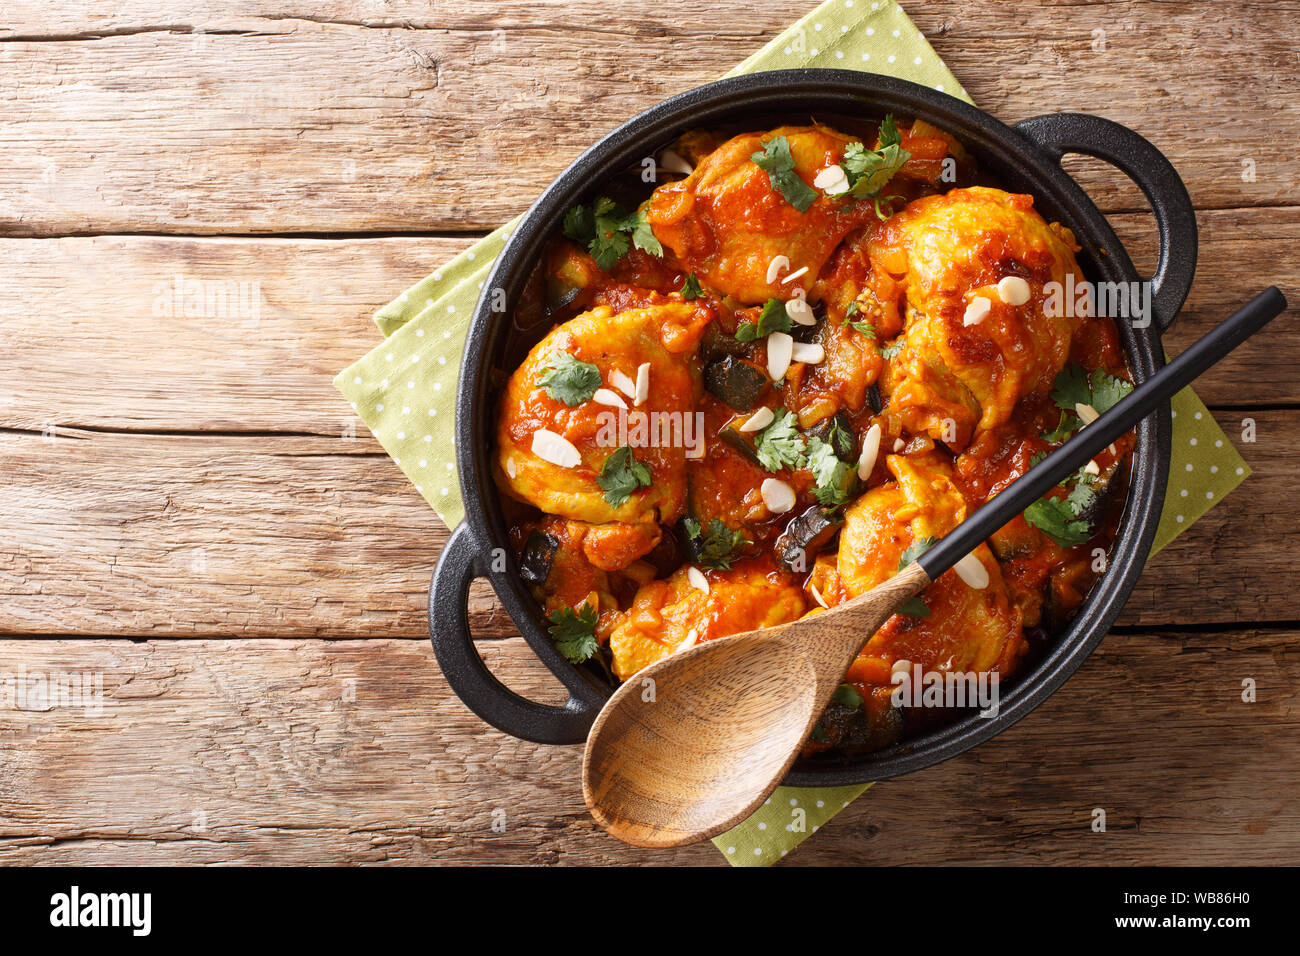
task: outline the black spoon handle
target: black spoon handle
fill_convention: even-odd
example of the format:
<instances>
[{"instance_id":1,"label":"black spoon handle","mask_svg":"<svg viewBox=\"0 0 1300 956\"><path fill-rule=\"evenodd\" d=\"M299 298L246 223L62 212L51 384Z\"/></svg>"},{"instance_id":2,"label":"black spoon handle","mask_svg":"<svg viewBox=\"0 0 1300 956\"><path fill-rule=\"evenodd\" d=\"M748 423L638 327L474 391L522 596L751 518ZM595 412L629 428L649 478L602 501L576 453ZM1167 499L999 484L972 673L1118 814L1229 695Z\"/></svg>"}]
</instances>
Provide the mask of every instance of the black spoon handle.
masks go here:
<instances>
[{"instance_id":1,"label":"black spoon handle","mask_svg":"<svg viewBox=\"0 0 1300 956\"><path fill-rule=\"evenodd\" d=\"M1287 308L1286 299L1276 287L1269 287L1182 353L1140 386L1011 484L925 553L918 561L932 581L994 533L1144 418Z\"/></svg>"}]
</instances>

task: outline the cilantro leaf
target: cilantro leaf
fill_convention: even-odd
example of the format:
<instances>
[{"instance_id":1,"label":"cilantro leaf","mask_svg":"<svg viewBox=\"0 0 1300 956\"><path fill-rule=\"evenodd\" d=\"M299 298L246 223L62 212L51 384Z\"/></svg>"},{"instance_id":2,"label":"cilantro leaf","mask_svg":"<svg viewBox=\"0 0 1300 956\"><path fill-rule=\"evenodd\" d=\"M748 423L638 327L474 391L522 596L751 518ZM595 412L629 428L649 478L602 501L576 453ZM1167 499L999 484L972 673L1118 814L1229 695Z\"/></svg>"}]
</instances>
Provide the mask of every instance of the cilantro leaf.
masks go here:
<instances>
[{"instance_id":1,"label":"cilantro leaf","mask_svg":"<svg viewBox=\"0 0 1300 956\"><path fill-rule=\"evenodd\" d=\"M635 246L657 257L663 257L663 248L640 209L629 213L608 197L599 197L591 207L575 206L567 210L562 227L565 235L586 247L602 270L607 272Z\"/></svg>"},{"instance_id":2,"label":"cilantro leaf","mask_svg":"<svg viewBox=\"0 0 1300 956\"><path fill-rule=\"evenodd\" d=\"M804 182L795 170L795 164L788 140L783 135L762 142L763 150L752 154L750 159L768 174L771 186L783 195L785 199L801 213L805 212L818 197L818 192Z\"/></svg>"},{"instance_id":3,"label":"cilantro leaf","mask_svg":"<svg viewBox=\"0 0 1300 956\"><path fill-rule=\"evenodd\" d=\"M703 567L718 570L730 570L735 553L750 543L740 530L733 531L718 518L711 519L706 529L695 519L687 517L683 522L696 562Z\"/></svg>"},{"instance_id":4,"label":"cilantro leaf","mask_svg":"<svg viewBox=\"0 0 1300 956\"><path fill-rule=\"evenodd\" d=\"M563 221L563 232L567 237L584 246L589 245L595 236L595 223L591 209L578 204L568 210Z\"/></svg>"},{"instance_id":5,"label":"cilantro leaf","mask_svg":"<svg viewBox=\"0 0 1300 956\"><path fill-rule=\"evenodd\" d=\"M551 398L572 407L587 402L601 385L601 376L597 365L580 361L567 352L555 351L550 354L548 361L549 371L538 380L538 386L545 389Z\"/></svg>"},{"instance_id":6,"label":"cilantro leaf","mask_svg":"<svg viewBox=\"0 0 1300 956\"><path fill-rule=\"evenodd\" d=\"M1089 374L1082 366L1070 365L1062 369L1054 381L1051 396L1059 408L1073 413L1078 404L1089 405L1100 414L1110 409L1132 390L1132 384L1110 375L1100 368Z\"/></svg>"},{"instance_id":7,"label":"cilantro leaf","mask_svg":"<svg viewBox=\"0 0 1300 956\"><path fill-rule=\"evenodd\" d=\"M861 309L857 301L851 301L846 311L843 325L854 329L873 341L877 338L875 327L867 321L857 319L853 317L861 313Z\"/></svg>"},{"instance_id":8,"label":"cilantro leaf","mask_svg":"<svg viewBox=\"0 0 1300 956\"><path fill-rule=\"evenodd\" d=\"M794 324L786 309L784 301L778 298L771 298L763 306L757 322L743 322L736 328L735 338L739 341L746 342L765 337L773 332L788 332Z\"/></svg>"},{"instance_id":9,"label":"cilantro leaf","mask_svg":"<svg viewBox=\"0 0 1300 956\"><path fill-rule=\"evenodd\" d=\"M836 507L848 500L848 494L850 466L837 457L833 446L813 436L808 442L803 464L813 473L816 483L814 494L820 503L826 507Z\"/></svg>"},{"instance_id":10,"label":"cilantro leaf","mask_svg":"<svg viewBox=\"0 0 1300 956\"><path fill-rule=\"evenodd\" d=\"M547 618L551 623L548 630L557 649L571 663L580 663L592 657L598 651L598 644L593 633L598 619L597 611L587 601L580 607L576 613L572 608L565 607L551 613Z\"/></svg>"},{"instance_id":11,"label":"cilantro leaf","mask_svg":"<svg viewBox=\"0 0 1300 956\"><path fill-rule=\"evenodd\" d=\"M891 360L897 357L903 349L905 342L905 338L901 337L889 346L880 349L882 357L887 360Z\"/></svg>"},{"instance_id":12,"label":"cilantro leaf","mask_svg":"<svg viewBox=\"0 0 1300 956\"><path fill-rule=\"evenodd\" d=\"M1077 519L1076 513L1070 503L1064 499L1045 497L1035 502L1023 511L1027 523L1037 528L1061 546L1068 547L1084 543L1090 538L1090 530L1087 523Z\"/></svg>"},{"instance_id":13,"label":"cilantro leaf","mask_svg":"<svg viewBox=\"0 0 1300 956\"><path fill-rule=\"evenodd\" d=\"M864 699L859 691L849 683L841 683L837 688L832 697L833 701L846 707L853 709L861 707Z\"/></svg>"},{"instance_id":14,"label":"cilantro leaf","mask_svg":"<svg viewBox=\"0 0 1300 956\"><path fill-rule=\"evenodd\" d=\"M664 254L663 246L654 234L652 229L645 217L643 209L638 209L635 213L631 214L624 224L625 230L630 232L631 238L635 247L659 258L663 258Z\"/></svg>"},{"instance_id":15,"label":"cilantro leaf","mask_svg":"<svg viewBox=\"0 0 1300 956\"><path fill-rule=\"evenodd\" d=\"M1096 494L1095 490L1089 487L1089 483L1081 481L1073 487L1067 496L1066 501L1070 509L1075 516L1082 515L1090 505Z\"/></svg>"},{"instance_id":16,"label":"cilantro leaf","mask_svg":"<svg viewBox=\"0 0 1300 956\"><path fill-rule=\"evenodd\" d=\"M900 571L918 559L927 551L938 543L939 539L927 536L916 539L905 549L900 557L898 568Z\"/></svg>"},{"instance_id":17,"label":"cilantro leaf","mask_svg":"<svg viewBox=\"0 0 1300 956\"><path fill-rule=\"evenodd\" d=\"M704 294L697 278L693 272L688 274L681 290L682 297L687 300L694 300L699 298Z\"/></svg>"},{"instance_id":18,"label":"cilantro leaf","mask_svg":"<svg viewBox=\"0 0 1300 956\"><path fill-rule=\"evenodd\" d=\"M635 458L630 447L624 445L606 458L603 464L601 474L597 478L597 483L604 493L603 497L608 504L615 508L621 507L625 503L632 493L643 487L649 487L651 483L651 474L649 468Z\"/></svg>"},{"instance_id":19,"label":"cilantro leaf","mask_svg":"<svg viewBox=\"0 0 1300 956\"><path fill-rule=\"evenodd\" d=\"M1058 425L1051 431L1045 432L1040 435L1042 439L1054 444L1062 443L1071 436L1071 434L1082 426L1081 420L1075 415L1062 409Z\"/></svg>"},{"instance_id":20,"label":"cilantro leaf","mask_svg":"<svg viewBox=\"0 0 1300 956\"><path fill-rule=\"evenodd\" d=\"M910 152L901 148L901 138L891 113L881 123L879 134L880 147L869 150L860 142L851 143L846 147L844 157L840 164L850 185L846 191L832 195L878 200L880 192L911 157ZM876 210L881 219L888 218L881 215L877 200Z\"/></svg>"},{"instance_id":21,"label":"cilantro leaf","mask_svg":"<svg viewBox=\"0 0 1300 956\"><path fill-rule=\"evenodd\" d=\"M922 598L918 596L910 599L904 604L900 608L898 613L920 618L927 618L931 616L931 611Z\"/></svg>"},{"instance_id":22,"label":"cilantro leaf","mask_svg":"<svg viewBox=\"0 0 1300 956\"><path fill-rule=\"evenodd\" d=\"M798 467L803 459L803 440L796 427L796 417L788 409L782 411L771 424L756 434L755 452L760 462L768 471L776 472L785 467Z\"/></svg>"},{"instance_id":23,"label":"cilantro leaf","mask_svg":"<svg viewBox=\"0 0 1300 956\"><path fill-rule=\"evenodd\" d=\"M1133 387L1131 383L1110 375L1101 369L1097 369L1092 372L1091 381L1093 400L1091 404L1100 413L1104 413L1115 405L1132 391Z\"/></svg>"}]
</instances>

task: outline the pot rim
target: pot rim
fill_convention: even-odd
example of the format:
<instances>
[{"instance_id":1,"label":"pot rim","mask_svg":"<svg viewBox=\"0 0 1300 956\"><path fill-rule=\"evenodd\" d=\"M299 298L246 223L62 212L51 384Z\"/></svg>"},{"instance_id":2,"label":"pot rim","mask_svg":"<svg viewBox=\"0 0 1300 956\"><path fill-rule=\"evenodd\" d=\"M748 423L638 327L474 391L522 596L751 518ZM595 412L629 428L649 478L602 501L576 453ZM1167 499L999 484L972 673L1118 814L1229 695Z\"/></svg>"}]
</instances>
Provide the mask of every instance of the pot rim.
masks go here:
<instances>
[{"instance_id":1,"label":"pot rim","mask_svg":"<svg viewBox=\"0 0 1300 956\"><path fill-rule=\"evenodd\" d=\"M495 491L490 462L495 404L491 382L494 357L508 330L492 308L493 290L504 290L507 303L515 300L543 244L558 227L565 211L626 167L656 152L685 130L751 114L772 116L808 110L804 102L817 102L820 115L856 112L875 117L888 112L924 119L954 136L978 157L981 170L993 169L999 181L1031 193L1045 218L1069 225L1083 249L1078 258L1087 278L1137 283L1138 273L1103 215L1047 148L963 100L894 77L849 70L801 69L752 74L720 80L679 94L634 117L589 148L554 180L517 224L492 269L471 321L458 386L455 435L465 518L481 552L507 544ZM783 782L787 786L834 786L863 783L912 772L946 760L1010 728L1057 690L1091 653L1120 612L1142 570L1161 515L1169 464L1171 423L1168 405L1139 424L1123 515L1104 572L1069 625L1031 667L1008 682L996 717L966 716L878 752L850 758L799 760ZM613 690L601 686L587 669L570 664L557 652L541 623L541 611L519 577L511 549L506 548L506 570L482 569L508 613L535 653L580 702L597 709ZM1117 321L1131 375L1139 384L1165 363L1156 322L1141 330Z\"/></svg>"}]
</instances>

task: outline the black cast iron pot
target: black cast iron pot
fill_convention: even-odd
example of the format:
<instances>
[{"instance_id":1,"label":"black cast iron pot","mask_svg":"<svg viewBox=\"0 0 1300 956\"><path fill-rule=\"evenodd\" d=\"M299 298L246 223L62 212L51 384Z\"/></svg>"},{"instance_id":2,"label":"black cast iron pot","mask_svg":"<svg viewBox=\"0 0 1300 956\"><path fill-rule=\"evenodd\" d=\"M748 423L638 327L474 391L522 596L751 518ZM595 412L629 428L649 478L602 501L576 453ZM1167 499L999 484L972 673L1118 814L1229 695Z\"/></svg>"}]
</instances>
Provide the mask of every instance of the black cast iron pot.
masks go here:
<instances>
[{"instance_id":1,"label":"black cast iron pot","mask_svg":"<svg viewBox=\"0 0 1300 956\"><path fill-rule=\"evenodd\" d=\"M505 314L491 311L490 290L503 289L507 302L516 302L547 238L556 233L567 208L590 199L607 181L692 129L753 121L753 128L770 128L772 117L880 117L886 112L923 119L958 138L1001 187L1032 194L1043 217L1069 225L1083 249L1078 262L1091 281L1136 282L1140 277L1101 212L1059 164L1063 153L1083 153L1112 163L1139 185L1153 208L1160 238L1153 284L1151 322L1118 321L1130 370L1140 383L1164 363L1160 333L1171 324L1190 290L1197 253L1197 229L1192 204L1178 173L1156 148L1127 127L1087 114L1044 114L1009 127L969 104L922 86L877 74L839 70L795 70L753 74L719 81L674 97L632 119L588 150L545 191L521 222L495 264L470 326L457 399L456 440L466 519L452 534L435 571L430 594L429 623L434 650L447 680L466 705L487 722L514 736L543 743L581 743L611 689L594 671L568 663L551 644L540 607L520 580L491 474L496 400L492 381L514 369L502 367L511 327ZM1140 575L1161 514L1169 465L1171 424L1168 406L1140 424L1123 516L1106 570L1065 632L1057 635L1044 655L1002 690L1000 713L989 720L972 715L876 753L854 758L800 760L784 781L789 786L825 786L855 784L911 772L950 758L1010 727L1053 693L1079 666L1106 634ZM468 588L474 577L486 577L531 648L568 689L571 697L564 706L544 706L516 695L488 671L471 642L467 608Z\"/></svg>"}]
</instances>

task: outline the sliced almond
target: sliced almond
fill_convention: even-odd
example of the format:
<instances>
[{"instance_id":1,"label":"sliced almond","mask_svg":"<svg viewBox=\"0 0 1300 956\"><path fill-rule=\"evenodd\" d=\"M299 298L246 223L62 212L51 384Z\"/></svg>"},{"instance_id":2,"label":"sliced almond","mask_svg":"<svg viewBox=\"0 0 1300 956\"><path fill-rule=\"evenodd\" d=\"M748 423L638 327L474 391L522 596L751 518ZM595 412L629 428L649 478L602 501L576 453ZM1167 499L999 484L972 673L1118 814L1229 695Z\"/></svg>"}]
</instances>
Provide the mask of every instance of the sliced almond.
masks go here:
<instances>
[{"instance_id":1,"label":"sliced almond","mask_svg":"<svg viewBox=\"0 0 1300 956\"><path fill-rule=\"evenodd\" d=\"M897 453L902 450L905 446L904 442L901 438L897 438L894 442L893 447L893 452Z\"/></svg>"},{"instance_id":2,"label":"sliced almond","mask_svg":"<svg viewBox=\"0 0 1300 956\"><path fill-rule=\"evenodd\" d=\"M963 325L967 327L980 324L989 314L991 307L990 301L982 296L975 296L966 307L963 318Z\"/></svg>"},{"instance_id":3,"label":"sliced almond","mask_svg":"<svg viewBox=\"0 0 1300 956\"><path fill-rule=\"evenodd\" d=\"M845 171L838 163L820 171L814 179L814 184L816 188L832 195L837 195L848 191L850 185Z\"/></svg>"},{"instance_id":4,"label":"sliced almond","mask_svg":"<svg viewBox=\"0 0 1300 956\"><path fill-rule=\"evenodd\" d=\"M635 399L636 395L636 385L634 381L624 373L618 370L614 370L609 375L610 384L612 385L630 399Z\"/></svg>"},{"instance_id":5,"label":"sliced almond","mask_svg":"<svg viewBox=\"0 0 1300 956\"><path fill-rule=\"evenodd\" d=\"M573 468L581 463L581 457L576 447L563 436L545 429L538 429L533 435L531 446L532 453L543 460L564 468Z\"/></svg>"},{"instance_id":6,"label":"sliced almond","mask_svg":"<svg viewBox=\"0 0 1300 956\"><path fill-rule=\"evenodd\" d=\"M666 171L688 175L693 172L693 166L672 149L664 149L660 155L658 161L658 166Z\"/></svg>"},{"instance_id":7,"label":"sliced almond","mask_svg":"<svg viewBox=\"0 0 1300 956\"><path fill-rule=\"evenodd\" d=\"M592 394L592 400L600 404L618 408L627 409L627 403L614 391L607 388L599 388Z\"/></svg>"},{"instance_id":8,"label":"sliced almond","mask_svg":"<svg viewBox=\"0 0 1300 956\"><path fill-rule=\"evenodd\" d=\"M688 580L691 586L704 593L708 594L710 590L709 582L701 570L694 566L689 566L687 572Z\"/></svg>"},{"instance_id":9,"label":"sliced almond","mask_svg":"<svg viewBox=\"0 0 1300 956\"><path fill-rule=\"evenodd\" d=\"M790 485L783 481L773 478L766 478L760 486L760 494L769 511L775 514L783 514L791 510L796 502L796 495Z\"/></svg>"},{"instance_id":10,"label":"sliced almond","mask_svg":"<svg viewBox=\"0 0 1300 956\"><path fill-rule=\"evenodd\" d=\"M650 383L650 363L641 363L638 368L636 381L634 389L634 404L640 406L648 399Z\"/></svg>"},{"instance_id":11,"label":"sliced almond","mask_svg":"<svg viewBox=\"0 0 1300 956\"><path fill-rule=\"evenodd\" d=\"M766 342L767 356L767 369L773 381L779 381L783 379L788 369L792 359L794 340L789 334L781 332L773 332L767 336Z\"/></svg>"},{"instance_id":12,"label":"sliced almond","mask_svg":"<svg viewBox=\"0 0 1300 956\"><path fill-rule=\"evenodd\" d=\"M757 432L768 426L774 421L775 415L771 408L765 407L761 407L756 411L740 426L739 431L745 433Z\"/></svg>"},{"instance_id":13,"label":"sliced almond","mask_svg":"<svg viewBox=\"0 0 1300 956\"><path fill-rule=\"evenodd\" d=\"M516 477L517 471L514 460L511 458L506 460L505 465L505 471L510 478Z\"/></svg>"},{"instance_id":14,"label":"sliced almond","mask_svg":"<svg viewBox=\"0 0 1300 956\"><path fill-rule=\"evenodd\" d=\"M1096 476L1100 476L1100 468L1094 458L1088 462L1082 469L1085 473Z\"/></svg>"},{"instance_id":15,"label":"sliced almond","mask_svg":"<svg viewBox=\"0 0 1300 956\"><path fill-rule=\"evenodd\" d=\"M828 609L830 607L814 584L810 583L809 588L814 598L821 607Z\"/></svg>"},{"instance_id":16,"label":"sliced almond","mask_svg":"<svg viewBox=\"0 0 1300 956\"><path fill-rule=\"evenodd\" d=\"M1097 420L1100 416L1094 407L1089 404L1081 403L1076 403L1075 408L1076 413L1085 426Z\"/></svg>"},{"instance_id":17,"label":"sliced almond","mask_svg":"<svg viewBox=\"0 0 1300 956\"><path fill-rule=\"evenodd\" d=\"M972 588L979 591L989 586L990 578L987 569L975 554L971 553L960 559L953 568L962 581Z\"/></svg>"},{"instance_id":18,"label":"sliced almond","mask_svg":"<svg viewBox=\"0 0 1300 956\"><path fill-rule=\"evenodd\" d=\"M780 279L782 284L788 284L798 279L809 271L809 266L804 266L799 269Z\"/></svg>"},{"instance_id":19,"label":"sliced almond","mask_svg":"<svg viewBox=\"0 0 1300 956\"><path fill-rule=\"evenodd\" d=\"M864 482L868 480L874 469L878 455L883 430L879 424L872 424L863 439L863 445L858 467L859 478Z\"/></svg>"},{"instance_id":20,"label":"sliced almond","mask_svg":"<svg viewBox=\"0 0 1300 956\"><path fill-rule=\"evenodd\" d=\"M696 630L692 629L688 633L685 639L675 648L675 652L685 651L698 644L698 634Z\"/></svg>"},{"instance_id":21,"label":"sliced almond","mask_svg":"<svg viewBox=\"0 0 1300 956\"><path fill-rule=\"evenodd\" d=\"M782 272L790 268L790 262L787 256L779 255L770 260L766 275L766 281L769 286L775 282Z\"/></svg>"},{"instance_id":22,"label":"sliced almond","mask_svg":"<svg viewBox=\"0 0 1300 956\"><path fill-rule=\"evenodd\" d=\"M795 342L792 347L792 361L814 365L822 363L825 359L825 351L822 345L815 343L807 343Z\"/></svg>"},{"instance_id":23,"label":"sliced almond","mask_svg":"<svg viewBox=\"0 0 1300 956\"><path fill-rule=\"evenodd\" d=\"M803 297L795 297L785 303L786 312L795 323L805 326L811 326L817 323L812 309Z\"/></svg>"},{"instance_id":24,"label":"sliced almond","mask_svg":"<svg viewBox=\"0 0 1300 956\"><path fill-rule=\"evenodd\" d=\"M996 287L1000 298L1006 303L1013 306L1019 306L1028 302L1031 296L1031 289L1026 279L1016 276L1007 276L998 281Z\"/></svg>"}]
</instances>

